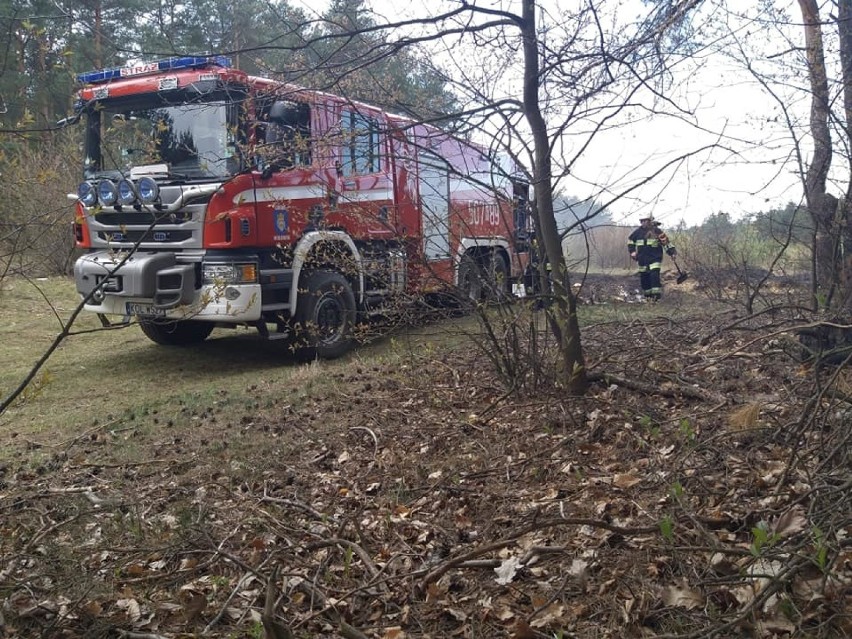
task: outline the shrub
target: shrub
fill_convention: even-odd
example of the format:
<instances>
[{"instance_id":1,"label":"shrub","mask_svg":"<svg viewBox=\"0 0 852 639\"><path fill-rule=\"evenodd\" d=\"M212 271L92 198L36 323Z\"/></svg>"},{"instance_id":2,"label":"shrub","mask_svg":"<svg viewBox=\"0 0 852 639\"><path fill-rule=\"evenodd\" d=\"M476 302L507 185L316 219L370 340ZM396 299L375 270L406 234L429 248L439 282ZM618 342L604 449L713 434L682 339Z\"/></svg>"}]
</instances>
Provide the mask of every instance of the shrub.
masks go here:
<instances>
[{"instance_id":1,"label":"shrub","mask_svg":"<svg viewBox=\"0 0 852 639\"><path fill-rule=\"evenodd\" d=\"M73 202L67 197L79 180L79 132L71 129L43 134L38 138L19 137L7 140L0 147L0 180L3 196L0 200L0 280L7 275L34 277L68 273L72 263L74 245L71 224L73 220Z\"/></svg>"}]
</instances>

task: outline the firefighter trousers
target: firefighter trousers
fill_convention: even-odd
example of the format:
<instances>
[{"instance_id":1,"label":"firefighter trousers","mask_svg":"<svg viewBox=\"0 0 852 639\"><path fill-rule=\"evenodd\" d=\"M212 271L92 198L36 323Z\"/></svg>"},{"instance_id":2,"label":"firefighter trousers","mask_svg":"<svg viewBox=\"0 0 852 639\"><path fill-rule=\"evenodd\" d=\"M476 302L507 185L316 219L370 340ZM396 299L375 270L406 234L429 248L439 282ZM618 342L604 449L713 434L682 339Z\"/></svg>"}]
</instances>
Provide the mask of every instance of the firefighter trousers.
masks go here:
<instances>
[{"instance_id":1,"label":"firefighter trousers","mask_svg":"<svg viewBox=\"0 0 852 639\"><path fill-rule=\"evenodd\" d=\"M662 294L661 271L661 262L654 262L647 265L639 265L640 283L645 299L659 300Z\"/></svg>"}]
</instances>

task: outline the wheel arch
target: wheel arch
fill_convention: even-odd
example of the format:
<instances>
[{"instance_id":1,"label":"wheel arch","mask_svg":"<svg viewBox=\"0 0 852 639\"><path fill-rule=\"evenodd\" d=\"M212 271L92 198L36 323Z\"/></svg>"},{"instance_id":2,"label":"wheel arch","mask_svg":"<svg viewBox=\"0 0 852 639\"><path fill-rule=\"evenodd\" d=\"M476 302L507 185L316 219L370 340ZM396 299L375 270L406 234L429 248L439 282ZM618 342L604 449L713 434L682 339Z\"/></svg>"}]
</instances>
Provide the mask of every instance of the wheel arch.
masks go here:
<instances>
[{"instance_id":1,"label":"wheel arch","mask_svg":"<svg viewBox=\"0 0 852 639\"><path fill-rule=\"evenodd\" d=\"M503 238L464 238L460 241L454 261L454 267L453 282L457 287L460 283L459 278L460 268L462 261L465 256L469 255L481 263L482 258L487 255L492 254L501 256L505 263L511 274L511 263L509 255L509 242Z\"/></svg>"},{"instance_id":2,"label":"wheel arch","mask_svg":"<svg viewBox=\"0 0 852 639\"><path fill-rule=\"evenodd\" d=\"M316 256L325 247L334 247L345 250L354 262L356 273L349 275L342 273L339 265L331 264L325 264L329 269L339 272L350 281L356 298L356 302L359 306L363 304L364 280L363 259L353 239L347 233L340 231L322 230L307 233L300 239L294 251L293 266L293 285L290 290L290 302L291 316L295 317L298 303L298 294L302 273L307 270L306 265L310 263L312 256Z\"/></svg>"}]
</instances>

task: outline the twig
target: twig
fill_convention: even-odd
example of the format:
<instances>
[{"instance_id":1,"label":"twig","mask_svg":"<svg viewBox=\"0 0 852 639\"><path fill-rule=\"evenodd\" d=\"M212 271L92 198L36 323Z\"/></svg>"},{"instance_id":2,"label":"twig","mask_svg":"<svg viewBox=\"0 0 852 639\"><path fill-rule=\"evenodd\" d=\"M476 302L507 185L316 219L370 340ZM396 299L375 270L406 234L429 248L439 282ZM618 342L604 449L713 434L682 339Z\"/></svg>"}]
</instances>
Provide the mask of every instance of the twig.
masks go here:
<instances>
[{"instance_id":1,"label":"twig","mask_svg":"<svg viewBox=\"0 0 852 639\"><path fill-rule=\"evenodd\" d=\"M374 457L378 455L379 445L377 437L373 430L369 428L362 426L353 426L355 427L350 427L349 431L365 431L370 434L374 442Z\"/></svg>"},{"instance_id":2,"label":"twig","mask_svg":"<svg viewBox=\"0 0 852 639\"><path fill-rule=\"evenodd\" d=\"M45 526L29 539L25 545L18 552L18 556L12 558L3 570L0 570L0 583L4 582L12 572L17 564L22 555L29 551L29 549L37 545L45 536L78 519L80 515L78 514L50 526Z\"/></svg>"},{"instance_id":3,"label":"twig","mask_svg":"<svg viewBox=\"0 0 852 639\"><path fill-rule=\"evenodd\" d=\"M531 612L527 618L527 622L528 624L540 613L545 610L555 601L562 596L568 582L573 577L569 572L564 578L561 585L556 589L555 589L550 597L535 608L532 613Z\"/></svg>"},{"instance_id":4,"label":"twig","mask_svg":"<svg viewBox=\"0 0 852 639\"><path fill-rule=\"evenodd\" d=\"M222 606L217 614L205 627L201 634L204 635L208 634L213 627L218 624L221 619L224 615L231 602L238 593L251 578L256 576L252 573L248 572L241 577L225 602ZM270 558L268 558L258 566L258 571L262 568L264 564L268 562ZM274 578L275 573L274 571L273 576ZM269 587L269 581L267 585Z\"/></svg>"},{"instance_id":5,"label":"twig","mask_svg":"<svg viewBox=\"0 0 852 639\"><path fill-rule=\"evenodd\" d=\"M177 461L170 459L154 459L137 462L128 462L103 464L99 463L83 463L70 466L74 468L128 468L158 464L168 464Z\"/></svg>"},{"instance_id":6,"label":"twig","mask_svg":"<svg viewBox=\"0 0 852 639\"><path fill-rule=\"evenodd\" d=\"M798 557L779 574L775 576L770 584L756 595L751 602L739 611L737 615L729 621L715 626L709 630L702 630L688 634L668 635L658 635L658 639L709 639L720 636L730 636L728 632L753 615L755 610L759 610L767 600L780 590L802 567L810 564L811 559L806 557Z\"/></svg>"},{"instance_id":7,"label":"twig","mask_svg":"<svg viewBox=\"0 0 852 639\"><path fill-rule=\"evenodd\" d=\"M264 483L263 496L261 499L262 502L267 502L280 504L299 509L311 515L316 519L322 521L330 519L333 521L335 518L330 515L326 515L316 510L310 506L301 502L283 498L276 498L268 495L266 482Z\"/></svg>"},{"instance_id":8,"label":"twig","mask_svg":"<svg viewBox=\"0 0 852 639\"><path fill-rule=\"evenodd\" d=\"M295 586L304 592L314 600L317 601L322 609L321 614L338 626L341 635L348 639L369 639L364 633L349 624L344 620L333 606L327 603L327 599L322 592L306 580L302 580Z\"/></svg>"},{"instance_id":9,"label":"twig","mask_svg":"<svg viewBox=\"0 0 852 639\"><path fill-rule=\"evenodd\" d=\"M306 550L313 550L330 546L345 546L349 548L358 555L370 573L371 577L375 577L380 573L369 556L363 548L354 542L345 539L337 538L333 538L307 544L305 547Z\"/></svg>"},{"instance_id":10,"label":"twig","mask_svg":"<svg viewBox=\"0 0 852 639\"><path fill-rule=\"evenodd\" d=\"M265 639L293 639L293 634L291 629L285 624L275 618L275 603L277 598L276 585L279 569L277 564L267 582L264 610L261 616L261 620L264 630Z\"/></svg>"},{"instance_id":11,"label":"twig","mask_svg":"<svg viewBox=\"0 0 852 639\"><path fill-rule=\"evenodd\" d=\"M798 306L793 306L777 307L771 306L756 313L735 319L726 325L716 328L699 340L699 345L703 347L708 345L712 339L727 331L735 328L741 324L757 318L765 314L771 314L776 313L781 310L806 311L811 310Z\"/></svg>"}]
</instances>

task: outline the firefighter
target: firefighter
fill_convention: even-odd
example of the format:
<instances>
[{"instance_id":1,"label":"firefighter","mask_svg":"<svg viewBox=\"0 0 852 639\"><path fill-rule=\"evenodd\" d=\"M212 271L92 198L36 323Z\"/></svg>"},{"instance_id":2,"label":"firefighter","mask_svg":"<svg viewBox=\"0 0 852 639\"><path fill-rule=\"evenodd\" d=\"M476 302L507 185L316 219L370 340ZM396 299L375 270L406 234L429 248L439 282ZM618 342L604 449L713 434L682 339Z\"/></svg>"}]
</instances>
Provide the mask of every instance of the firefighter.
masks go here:
<instances>
[{"instance_id":1,"label":"firefighter","mask_svg":"<svg viewBox=\"0 0 852 639\"><path fill-rule=\"evenodd\" d=\"M526 289L526 297L535 297L534 310L538 310L545 307L549 302L552 291L552 266L544 251L544 247L540 246L534 231L531 236L530 247L530 259L525 271L524 278ZM542 282L540 266L543 262L544 268L544 290L542 290Z\"/></svg>"},{"instance_id":2,"label":"firefighter","mask_svg":"<svg viewBox=\"0 0 852 639\"><path fill-rule=\"evenodd\" d=\"M645 299L656 302L662 297L662 286L660 274L664 249L670 257L676 257L677 251L656 221L650 215L640 219L640 227L633 231L629 237L627 244L630 257L638 263L640 283Z\"/></svg>"}]
</instances>

